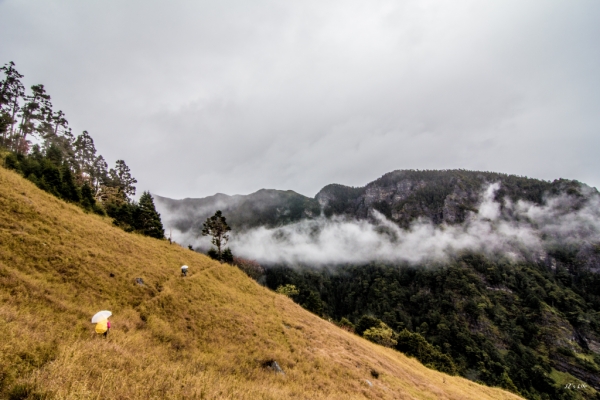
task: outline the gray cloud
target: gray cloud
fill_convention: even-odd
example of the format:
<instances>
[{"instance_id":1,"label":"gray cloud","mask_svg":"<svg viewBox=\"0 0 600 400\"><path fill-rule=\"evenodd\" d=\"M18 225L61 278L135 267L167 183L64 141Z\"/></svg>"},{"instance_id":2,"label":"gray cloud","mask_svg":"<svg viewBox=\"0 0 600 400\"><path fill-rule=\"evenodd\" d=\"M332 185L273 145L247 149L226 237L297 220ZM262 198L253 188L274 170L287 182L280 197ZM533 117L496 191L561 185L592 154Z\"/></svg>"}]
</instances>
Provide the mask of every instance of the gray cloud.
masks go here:
<instances>
[{"instance_id":1,"label":"gray cloud","mask_svg":"<svg viewBox=\"0 0 600 400\"><path fill-rule=\"evenodd\" d=\"M75 131L90 130L100 152L110 160L125 158L138 179L140 188L171 197L201 197L217 193L250 193L262 188L290 189L311 196L329 182L359 186L388 171L407 168L425 169L460 168L497 171L547 179L572 178L600 187L600 160L594 152L600 147L600 49L596 44L600 33L600 4L595 1L564 2L530 1L483 2L472 0L450 2L406 1L200 2L109 1L101 2L0 0L0 60L14 60L29 84L44 83L53 97L54 104L65 111Z\"/></svg>"}]
</instances>

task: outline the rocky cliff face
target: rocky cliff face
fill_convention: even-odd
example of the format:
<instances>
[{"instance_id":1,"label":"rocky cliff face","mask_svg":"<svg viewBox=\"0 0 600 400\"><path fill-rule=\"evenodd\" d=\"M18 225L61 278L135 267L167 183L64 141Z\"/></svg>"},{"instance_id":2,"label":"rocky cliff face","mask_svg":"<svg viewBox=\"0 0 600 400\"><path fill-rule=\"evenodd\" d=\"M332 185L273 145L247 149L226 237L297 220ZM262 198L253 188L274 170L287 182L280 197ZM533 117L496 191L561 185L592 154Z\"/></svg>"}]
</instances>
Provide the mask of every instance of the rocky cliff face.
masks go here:
<instances>
[{"instance_id":1,"label":"rocky cliff face","mask_svg":"<svg viewBox=\"0 0 600 400\"><path fill-rule=\"evenodd\" d=\"M317 194L316 199L323 208L325 215L345 215L357 218L368 218L374 209L405 228L417 218L427 218L435 224L455 224L464 222L469 211L477 213L483 189L488 185L496 182L500 183L500 189L496 194L496 200L503 204L507 201L525 200L538 204L543 204L545 196L565 192L580 193L582 184L574 181L558 180L551 182L505 174L459 170L437 171L423 171L399 170L387 174L361 188L353 188L335 184L326 186Z\"/></svg>"}]
</instances>

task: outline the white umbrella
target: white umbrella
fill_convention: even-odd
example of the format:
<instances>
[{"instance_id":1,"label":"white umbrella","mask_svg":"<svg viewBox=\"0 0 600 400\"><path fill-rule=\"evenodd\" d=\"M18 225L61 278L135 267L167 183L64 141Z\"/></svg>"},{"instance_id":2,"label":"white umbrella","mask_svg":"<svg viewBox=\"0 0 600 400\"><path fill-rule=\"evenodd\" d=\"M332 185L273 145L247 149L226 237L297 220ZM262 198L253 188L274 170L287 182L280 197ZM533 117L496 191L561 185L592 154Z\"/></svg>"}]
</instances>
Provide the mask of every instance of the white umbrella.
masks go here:
<instances>
[{"instance_id":1,"label":"white umbrella","mask_svg":"<svg viewBox=\"0 0 600 400\"><path fill-rule=\"evenodd\" d=\"M186 265L184 265L180 268L183 269L188 269L188 266Z\"/></svg>"},{"instance_id":2,"label":"white umbrella","mask_svg":"<svg viewBox=\"0 0 600 400\"><path fill-rule=\"evenodd\" d=\"M91 321L92 323L96 323L102 320L106 319L112 315L113 314L109 311L105 310L97 313L92 317Z\"/></svg>"}]
</instances>

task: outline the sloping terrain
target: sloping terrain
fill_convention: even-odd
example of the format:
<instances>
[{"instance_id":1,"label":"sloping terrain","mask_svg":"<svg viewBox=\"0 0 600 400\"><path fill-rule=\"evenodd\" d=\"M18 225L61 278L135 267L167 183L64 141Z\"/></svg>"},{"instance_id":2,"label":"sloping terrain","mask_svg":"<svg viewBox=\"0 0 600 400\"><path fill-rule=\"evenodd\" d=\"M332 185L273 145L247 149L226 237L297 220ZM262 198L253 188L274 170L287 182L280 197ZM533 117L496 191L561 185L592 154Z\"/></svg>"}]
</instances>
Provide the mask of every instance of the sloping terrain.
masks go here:
<instances>
[{"instance_id":1,"label":"sloping terrain","mask_svg":"<svg viewBox=\"0 0 600 400\"><path fill-rule=\"evenodd\" d=\"M127 233L113 227L108 219L84 213L81 209L58 200L17 175L0 167L0 397L13 399L34 398L86 399L91 398L143 399L182 398L217 398L280 399L284 398L457 399L513 399L516 395L430 370L397 352L371 343L347 332L299 307L287 298L263 288L234 267L217 263L204 256L167 242ZM113 326L106 340L96 334L89 318L101 309L111 309ZM286 374L280 374L266 367L274 359ZM190 265L190 275L186 278L179 277L179 266Z\"/></svg>"}]
</instances>

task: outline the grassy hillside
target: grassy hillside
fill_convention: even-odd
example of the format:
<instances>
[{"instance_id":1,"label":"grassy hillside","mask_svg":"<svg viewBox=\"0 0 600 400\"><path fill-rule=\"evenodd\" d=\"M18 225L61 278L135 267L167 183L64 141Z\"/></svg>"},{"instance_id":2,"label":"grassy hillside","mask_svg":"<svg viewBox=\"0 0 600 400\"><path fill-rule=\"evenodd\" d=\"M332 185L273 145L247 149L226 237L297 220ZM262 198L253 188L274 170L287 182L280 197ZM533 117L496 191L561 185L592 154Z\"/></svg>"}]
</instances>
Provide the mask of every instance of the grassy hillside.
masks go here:
<instances>
[{"instance_id":1,"label":"grassy hillside","mask_svg":"<svg viewBox=\"0 0 600 400\"><path fill-rule=\"evenodd\" d=\"M395 351L378 346L342 330L299 307L287 298L261 287L234 267L217 263L204 256L167 242L127 233L113 227L108 219L88 214L43 192L16 174L0 168L0 398L59 398L63 399L111 398L126 399L199 398L272 399L293 398L337 398L510 399L518 397L500 390L481 386L462 378L448 376L431 370ZM106 340L94 332L89 317L101 309L112 309L113 328ZM278 374L262 365L275 359L286 373ZM179 266L185 263L190 266L190 277L179 278ZM137 284L135 278L143 278L144 285Z\"/></svg>"}]
</instances>

